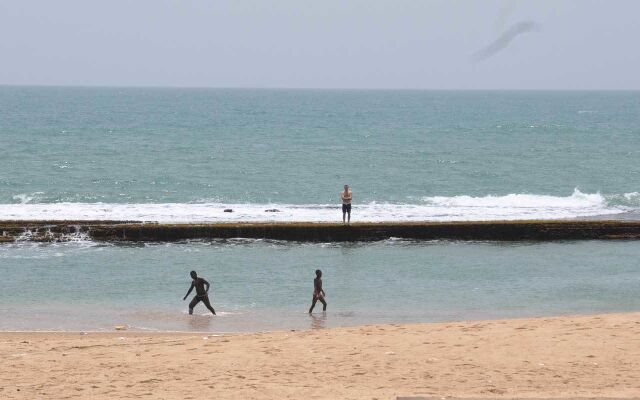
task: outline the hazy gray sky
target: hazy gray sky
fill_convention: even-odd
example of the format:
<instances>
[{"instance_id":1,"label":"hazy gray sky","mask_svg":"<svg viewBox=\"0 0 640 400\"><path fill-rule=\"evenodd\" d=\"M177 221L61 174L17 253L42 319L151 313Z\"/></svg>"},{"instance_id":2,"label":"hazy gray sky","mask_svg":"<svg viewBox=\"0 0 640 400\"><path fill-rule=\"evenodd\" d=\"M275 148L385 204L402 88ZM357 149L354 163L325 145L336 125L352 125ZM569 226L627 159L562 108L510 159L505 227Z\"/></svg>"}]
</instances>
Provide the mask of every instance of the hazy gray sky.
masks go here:
<instances>
[{"instance_id":1,"label":"hazy gray sky","mask_svg":"<svg viewBox=\"0 0 640 400\"><path fill-rule=\"evenodd\" d=\"M117 0L101 1L79 0L0 0L0 84L249 87L486 89L640 89L640 22L640 1L634 0L441 0L323 0L319 1L297 0Z\"/></svg>"}]
</instances>

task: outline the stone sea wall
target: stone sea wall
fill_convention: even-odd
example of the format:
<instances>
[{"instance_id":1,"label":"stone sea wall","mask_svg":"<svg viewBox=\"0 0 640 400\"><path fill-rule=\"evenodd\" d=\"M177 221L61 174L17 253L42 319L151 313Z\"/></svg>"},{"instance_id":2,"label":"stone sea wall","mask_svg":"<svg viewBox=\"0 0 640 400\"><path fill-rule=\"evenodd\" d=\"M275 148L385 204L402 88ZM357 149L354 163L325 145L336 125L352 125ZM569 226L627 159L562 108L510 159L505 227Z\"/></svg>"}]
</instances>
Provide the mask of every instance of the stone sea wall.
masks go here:
<instances>
[{"instance_id":1,"label":"stone sea wall","mask_svg":"<svg viewBox=\"0 0 640 400\"><path fill-rule=\"evenodd\" d=\"M483 222L448 222L444 223L426 222L358 223L346 226L340 223L304 223L300 222L282 223L228 223L172 224L108 221L0 221L0 242L31 241L67 241L78 240L152 242L156 241L165 242L195 239L203 240L241 238L267 239L312 242L372 241L394 238L426 240L534 241L611 239L640 239L640 221L600 221L565 220L561 221L505 221Z\"/></svg>"}]
</instances>

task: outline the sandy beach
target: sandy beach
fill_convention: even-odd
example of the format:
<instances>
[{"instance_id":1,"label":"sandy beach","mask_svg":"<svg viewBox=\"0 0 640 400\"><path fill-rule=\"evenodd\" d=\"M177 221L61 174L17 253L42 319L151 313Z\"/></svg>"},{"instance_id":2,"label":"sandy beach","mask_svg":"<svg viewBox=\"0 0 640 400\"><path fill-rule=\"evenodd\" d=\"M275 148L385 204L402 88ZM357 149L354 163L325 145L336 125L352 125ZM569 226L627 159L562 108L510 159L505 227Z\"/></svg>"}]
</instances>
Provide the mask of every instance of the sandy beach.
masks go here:
<instances>
[{"instance_id":1,"label":"sandy beach","mask_svg":"<svg viewBox=\"0 0 640 400\"><path fill-rule=\"evenodd\" d=\"M0 397L4 399L48 398L136 398L175 399L232 398L265 399L394 399L398 396L525 397L640 397L640 313L405 325L388 325L236 335L131 332L91 333L0 332Z\"/></svg>"}]
</instances>

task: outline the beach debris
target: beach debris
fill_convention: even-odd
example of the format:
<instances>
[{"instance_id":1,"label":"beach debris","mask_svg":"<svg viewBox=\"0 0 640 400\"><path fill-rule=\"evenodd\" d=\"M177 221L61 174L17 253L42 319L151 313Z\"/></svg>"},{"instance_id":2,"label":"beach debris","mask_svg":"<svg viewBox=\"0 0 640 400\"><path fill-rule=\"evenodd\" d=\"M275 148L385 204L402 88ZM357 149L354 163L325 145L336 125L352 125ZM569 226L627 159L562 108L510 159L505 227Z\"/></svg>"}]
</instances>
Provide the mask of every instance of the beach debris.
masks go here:
<instances>
[{"instance_id":1,"label":"beach debris","mask_svg":"<svg viewBox=\"0 0 640 400\"><path fill-rule=\"evenodd\" d=\"M115 324L114 329L119 331L128 329L126 325L116 325Z\"/></svg>"},{"instance_id":2,"label":"beach debris","mask_svg":"<svg viewBox=\"0 0 640 400\"><path fill-rule=\"evenodd\" d=\"M201 339L206 340L210 339L209 338L208 336L205 336Z\"/></svg>"},{"instance_id":3,"label":"beach debris","mask_svg":"<svg viewBox=\"0 0 640 400\"><path fill-rule=\"evenodd\" d=\"M384 353L387 355L395 355L395 352L389 351Z\"/></svg>"},{"instance_id":4,"label":"beach debris","mask_svg":"<svg viewBox=\"0 0 640 400\"><path fill-rule=\"evenodd\" d=\"M265 212L274 213L281 212L280 210L276 209L266 209Z\"/></svg>"},{"instance_id":5,"label":"beach debris","mask_svg":"<svg viewBox=\"0 0 640 400\"><path fill-rule=\"evenodd\" d=\"M126 338L124 337L119 337L118 340L126 340Z\"/></svg>"},{"instance_id":6,"label":"beach debris","mask_svg":"<svg viewBox=\"0 0 640 400\"><path fill-rule=\"evenodd\" d=\"M223 212L227 213L231 213L234 211L231 209L224 209Z\"/></svg>"}]
</instances>

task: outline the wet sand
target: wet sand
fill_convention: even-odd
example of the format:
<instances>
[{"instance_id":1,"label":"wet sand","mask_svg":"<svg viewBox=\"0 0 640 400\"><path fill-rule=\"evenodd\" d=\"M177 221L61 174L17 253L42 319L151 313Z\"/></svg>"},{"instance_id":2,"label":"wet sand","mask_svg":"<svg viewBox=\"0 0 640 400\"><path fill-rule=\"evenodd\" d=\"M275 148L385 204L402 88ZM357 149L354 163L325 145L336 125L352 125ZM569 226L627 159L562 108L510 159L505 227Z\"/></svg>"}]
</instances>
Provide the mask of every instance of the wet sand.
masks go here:
<instances>
[{"instance_id":1,"label":"wet sand","mask_svg":"<svg viewBox=\"0 0 640 400\"><path fill-rule=\"evenodd\" d=\"M640 397L640 313L600 315L426 324L365 326L361 327L218 336L211 334L130 332L92 333L0 332L0 399L67 398L237 399L394 399L398 396L524 397Z\"/></svg>"}]
</instances>

